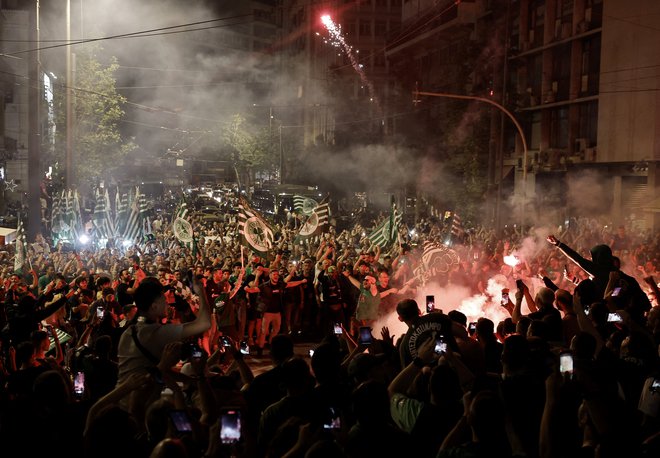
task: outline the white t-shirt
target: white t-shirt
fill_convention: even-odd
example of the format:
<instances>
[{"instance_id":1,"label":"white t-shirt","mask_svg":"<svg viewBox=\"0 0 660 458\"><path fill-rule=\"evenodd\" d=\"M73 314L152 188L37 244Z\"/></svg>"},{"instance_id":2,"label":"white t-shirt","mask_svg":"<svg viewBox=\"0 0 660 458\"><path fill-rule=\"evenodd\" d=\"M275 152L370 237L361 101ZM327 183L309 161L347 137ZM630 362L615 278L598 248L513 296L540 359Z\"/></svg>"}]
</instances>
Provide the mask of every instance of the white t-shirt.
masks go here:
<instances>
[{"instance_id":1,"label":"white t-shirt","mask_svg":"<svg viewBox=\"0 0 660 458\"><path fill-rule=\"evenodd\" d=\"M130 325L121 336L118 347L118 384L122 383L129 376L135 373L148 373L149 368L153 368L157 363L152 362L136 345L132 336L132 328ZM145 348L156 358L160 359L162 353L165 346L169 343L181 340L183 324L155 324L137 323L137 336L140 343Z\"/></svg>"}]
</instances>

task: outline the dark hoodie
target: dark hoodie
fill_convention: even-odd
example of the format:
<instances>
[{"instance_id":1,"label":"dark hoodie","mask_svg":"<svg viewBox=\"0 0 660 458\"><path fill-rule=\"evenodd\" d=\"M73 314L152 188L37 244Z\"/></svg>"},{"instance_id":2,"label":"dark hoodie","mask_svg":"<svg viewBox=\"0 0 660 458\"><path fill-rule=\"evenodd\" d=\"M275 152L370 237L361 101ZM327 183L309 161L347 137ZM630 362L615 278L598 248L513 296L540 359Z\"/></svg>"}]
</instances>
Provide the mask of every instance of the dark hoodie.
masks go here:
<instances>
[{"instance_id":1,"label":"dark hoodie","mask_svg":"<svg viewBox=\"0 0 660 458\"><path fill-rule=\"evenodd\" d=\"M590 249L592 260L586 259L562 242L557 245L561 251L572 260L593 277L593 283L598 297L603 297L609 280L609 276L610 272L619 270L615 267L611 248L607 245L597 245ZM632 277L620 271L620 286L622 286L626 298L631 299L631 304L630 311L633 317L639 318L641 314L651 308L650 302L647 296L641 288L638 282ZM619 308L623 308L622 303Z\"/></svg>"}]
</instances>

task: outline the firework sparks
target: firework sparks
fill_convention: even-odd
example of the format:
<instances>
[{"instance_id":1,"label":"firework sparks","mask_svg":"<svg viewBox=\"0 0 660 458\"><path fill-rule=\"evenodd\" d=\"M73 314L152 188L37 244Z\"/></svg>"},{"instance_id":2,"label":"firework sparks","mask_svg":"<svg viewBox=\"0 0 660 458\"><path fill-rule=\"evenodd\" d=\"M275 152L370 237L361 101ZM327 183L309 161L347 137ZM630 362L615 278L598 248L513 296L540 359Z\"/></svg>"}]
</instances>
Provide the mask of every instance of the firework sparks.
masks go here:
<instances>
[{"instance_id":1,"label":"firework sparks","mask_svg":"<svg viewBox=\"0 0 660 458\"><path fill-rule=\"evenodd\" d=\"M354 53L352 47L347 44L341 30L341 25L334 22L329 15L321 15L321 21L328 31L330 37L324 40L325 43L341 49L345 53L354 69L358 74L362 82L369 90L370 101L375 102L380 110L380 104L378 98L376 97L373 85L366 75L363 69L363 65L359 63L355 55L359 50Z\"/></svg>"}]
</instances>

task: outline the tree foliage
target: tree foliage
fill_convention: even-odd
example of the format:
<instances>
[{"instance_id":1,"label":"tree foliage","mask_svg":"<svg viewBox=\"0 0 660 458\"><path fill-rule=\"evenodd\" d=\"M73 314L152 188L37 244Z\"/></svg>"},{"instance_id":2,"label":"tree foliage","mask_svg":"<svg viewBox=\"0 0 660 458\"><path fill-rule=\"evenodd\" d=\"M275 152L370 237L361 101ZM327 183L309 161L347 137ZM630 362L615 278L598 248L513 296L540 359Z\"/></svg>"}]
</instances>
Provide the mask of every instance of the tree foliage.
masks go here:
<instances>
[{"instance_id":1,"label":"tree foliage","mask_svg":"<svg viewBox=\"0 0 660 458\"><path fill-rule=\"evenodd\" d=\"M241 115L235 114L228 126L222 129L222 138L225 148L228 152L235 169L237 180L240 186L249 187L255 173L260 173L272 172L277 166L277 156L273 147L274 143L270 130L263 128L252 128Z\"/></svg>"},{"instance_id":2,"label":"tree foliage","mask_svg":"<svg viewBox=\"0 0 660 458\"><path fill-rule=\"evenodd\" d=\"M119 130L119 124L125 113L122 107L126 103L126 98L117 93L115 75L118 65L116 58L112 57L109 63L104 64L98 60L96 52L98 48L89 47L76 55L76 75L73 84L74 90L73 109L75 113L75 119L73 139L73 151L75 180L80 183L100 177L109 177L115 168L123 164L129 153L135 149L135 144L123 138ZM60 87L55 96L56 112L55 122L57 126L55 160L63 164L66 152L66 87Z\"/></svg>"}]
</instances>

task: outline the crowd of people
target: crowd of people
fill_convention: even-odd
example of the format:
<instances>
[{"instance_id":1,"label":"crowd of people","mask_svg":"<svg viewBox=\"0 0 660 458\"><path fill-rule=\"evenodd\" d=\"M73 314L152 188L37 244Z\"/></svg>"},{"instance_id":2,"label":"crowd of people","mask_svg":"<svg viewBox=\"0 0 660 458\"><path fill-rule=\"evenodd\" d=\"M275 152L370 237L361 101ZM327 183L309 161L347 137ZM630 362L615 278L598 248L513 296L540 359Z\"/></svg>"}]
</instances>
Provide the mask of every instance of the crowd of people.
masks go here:
<instances>
[{"instance_id":1,"label":"crowd of people","mask_svg":"<svg viewBox=\"0 0 660 458\"><path fill-rule=\"evenodd\" d=\"M171 215L161 214L151 224L153 235L136 246L70 249L65 243L54 246L44 237L29 245L27 267L15 272L12 247L1 253L0 441L6 453L76 457L219 457L424 456L451 457L563 457L658 456L660 450L659 291L656 283L660 236L623 226L612 228L587 219L573 219L554 235L531 228L508 228L503 232L470 227L455 236L443 222L429 217L401 228L397 241L383 248L372 244L368 236L378 220L298 242L295 217L275 226L275 247L268 253L253 253L241 245L235 214L210 222L192 221L200 240L195 248L179 243L172 231ZM472 317L437 300L423 302L430 285L440 288L455 286L482 297L508 317L493 322L488 313ZM251 366L267 357L273 366L255 377ZM302 341L314 347L312 356L294 355L295 346ZM403 333L379 325L393 315L402 323ZM428 241L436 244L438 259L429 264ZM496 276L502 288L494 294L488 282Z\"/></svg>"}]
</instances>

